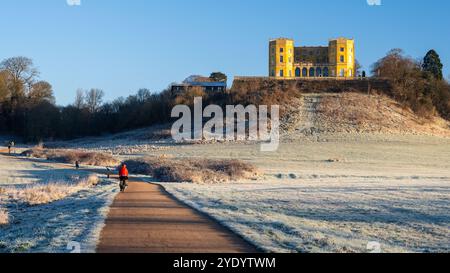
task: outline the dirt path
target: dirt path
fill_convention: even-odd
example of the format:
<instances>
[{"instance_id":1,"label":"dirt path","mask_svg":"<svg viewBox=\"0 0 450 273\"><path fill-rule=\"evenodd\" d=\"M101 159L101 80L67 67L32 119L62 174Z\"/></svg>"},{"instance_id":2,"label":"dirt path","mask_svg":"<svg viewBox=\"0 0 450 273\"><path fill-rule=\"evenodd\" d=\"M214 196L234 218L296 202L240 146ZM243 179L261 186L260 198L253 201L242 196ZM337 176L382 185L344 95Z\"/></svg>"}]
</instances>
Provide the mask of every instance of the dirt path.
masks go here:
<instances>
[{"instance_id":1,"label":"dirt path","mask_svg":"<svg viewBox=\"0 0 450 273\"><path fill-rule=\"evenodd\" d=\"M257 250L234 234L207 217L182 204L167 194L161 186L142 182L132 182L126 192L118 195L111 207L104 229L102 230L100 242L97 248L97 252L102 253L233 253L255 253Z\"/></svg>"}]
</instances>

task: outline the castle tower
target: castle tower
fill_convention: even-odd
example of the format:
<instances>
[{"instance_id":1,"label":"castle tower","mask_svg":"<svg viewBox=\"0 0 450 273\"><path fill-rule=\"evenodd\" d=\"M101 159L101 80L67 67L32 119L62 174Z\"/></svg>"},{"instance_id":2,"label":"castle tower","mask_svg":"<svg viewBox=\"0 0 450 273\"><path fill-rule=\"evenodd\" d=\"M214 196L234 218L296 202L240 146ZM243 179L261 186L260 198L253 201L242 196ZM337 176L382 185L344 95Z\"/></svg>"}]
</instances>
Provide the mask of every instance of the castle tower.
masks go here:
<instances>
[{"instance_id":1,"label":"castle tower","mask_svg":"<svg viewBox=\"0 0 450 273\"><path fill-rule=\"evenodd\" d=\"M280 38L269 41L269 73L270 77L283 78L293 78L294 74L294 42L292 39Z\"/></svg>"},{"instance_id":2,"label":"castle tower","mask_svg":"<svg viewBox=\"0 0 450 273\"><path fill-rule=\"evenodd\" d=\"M353 39L339 38L338 39L330 40L329 45L329 58L331 77L346 77L350 78L356 76L355 53L355 44Z\"/></svg>"}]
</instances>

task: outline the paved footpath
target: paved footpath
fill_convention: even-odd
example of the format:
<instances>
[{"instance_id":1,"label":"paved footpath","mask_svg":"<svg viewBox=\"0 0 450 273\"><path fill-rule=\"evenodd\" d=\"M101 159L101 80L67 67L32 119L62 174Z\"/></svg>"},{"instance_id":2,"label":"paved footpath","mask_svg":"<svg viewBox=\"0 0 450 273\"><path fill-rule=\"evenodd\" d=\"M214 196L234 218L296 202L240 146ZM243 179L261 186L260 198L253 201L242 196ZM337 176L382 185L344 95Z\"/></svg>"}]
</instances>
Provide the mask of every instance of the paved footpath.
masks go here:
<instances>
[{"instance_id":1,"label":"paved footpath","mask_svg":"<svg viewBox=\"0 0 450 273\"><path fill-rule=\"evenodd\" d=\"M112 205L104 227L101 233L100 243L97 247L97 252L102 253L257 253L256 249L233 233L206 216L184 205L169 195L161 186L142 182L131 182L126 192L118 195Z\"/></svg>"}]
</instances>

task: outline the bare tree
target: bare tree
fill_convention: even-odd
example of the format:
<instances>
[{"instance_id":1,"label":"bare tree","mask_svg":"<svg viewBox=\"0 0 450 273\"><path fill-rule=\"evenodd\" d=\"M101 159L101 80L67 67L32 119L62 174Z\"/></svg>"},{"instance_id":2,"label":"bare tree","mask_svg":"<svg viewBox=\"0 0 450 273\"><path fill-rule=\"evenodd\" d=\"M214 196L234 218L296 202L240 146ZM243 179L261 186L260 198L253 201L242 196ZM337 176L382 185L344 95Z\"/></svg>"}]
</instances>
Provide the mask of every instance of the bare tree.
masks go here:
<instances>
[{"instance_id":1,"label":"bare tree","mask_svg":"<svg viewBox=\"0 0 450 273\"><path fill-rule=\"evenodd\" d=\"M75 100L73 106L77 108L77 109L81 109L85 107L85 91L82 89L78 89L76 92Z\"/></svg>"},{"instance_id":2,"label":"bare tree","mask_svg":"<svg viewBox=\"0 0 450 273\"><path fill-rule=\"evenodd\" d=\"M362 67L358 60L355 60L355 76L360 76L362 72Z\"/></svg>"},{"instance_id":3,"label":"bare tree","mask_svg":"<svg viewBox=\"0 0 450 273\"><path fill-rule=\"evenodd\" d=\"M45 100L53 104L54 104L55 100L53 93L52 85L50 83L43 81L38 81L40 82L33 83L28 94L28 98L35 102L39 102L43 100Z\"/></svg>"},{"instance_id":4,"label":"bare tree","mask_svg":"<svg viewBox=\"0 0 450 273\"><path fill-rule=\"evenodd\" d=\"M104 91L100 89L90 89L90 90L86 92L86 98L85 96L86 104L86 105L90 112L93 113L97 112L101 105L103 101L104 93Z\"/></svg>"},{"instance_id":5,"label":"bare tree","mask_svg":"<svg viewBox=\"0 0 450 273\"><path fill-rule=\"evenodd\" d=\"M140 88L136 95L139 102L144 102L150 98L151 96L151 91L149 89L143 88L141 90Z\"/></svg>"},{"instance_id":6,"label":"bare tree","mask_svg":"<svg viewBox=\"0 0 450 273\"><path fill-rule=\"evenodd\" d=\"M9 96L8 77L7 72L5 71L0 71L0 103L6 101Z\"/></svg>"},{"instance_id":7,"label":"bare tree","mask_svg":"<svg viewBox=\"0 0 450 273\"><path fill-rule=\"evenodd\" d=\"M8 71L11 75L15 83L16 82L21 82L29 87L32 85L36 78L39 74L38 70L35 68L32 60L26 57L20 57L15 57L6 59L0 63L0 69Z\"/></svg>"},{"instance_id":8,"label":"bare tree","mask_svg":"<svg viewBox=\"0 0 450 273\"><path fill-rule=\"evenodd\" d=\"M414 72L415 73L420 72L420 64L413 59L409 57L405 56L403 50L399 49L394 49L389 51L386 56L376 62L372 67L372 74L377 76L391 79L401 81L399 80L404 80L406 76Z\"/></svg>"}]
</instances>

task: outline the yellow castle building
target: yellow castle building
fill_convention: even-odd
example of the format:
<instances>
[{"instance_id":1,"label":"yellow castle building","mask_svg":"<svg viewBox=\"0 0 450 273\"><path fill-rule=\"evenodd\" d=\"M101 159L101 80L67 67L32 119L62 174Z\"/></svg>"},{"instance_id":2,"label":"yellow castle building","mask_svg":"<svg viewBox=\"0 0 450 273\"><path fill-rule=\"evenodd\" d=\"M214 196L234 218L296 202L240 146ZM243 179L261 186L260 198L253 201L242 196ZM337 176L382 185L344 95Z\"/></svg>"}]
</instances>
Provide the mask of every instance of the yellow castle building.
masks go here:
<instances>
[{"instance_id":1,"label":"yellow castle building","mask_svg":"<svg viewBox=\"0 0 450 273\"><path fill-rule=\"evenodd\" d=\"M293 39L279 38L270 41L269 46L269 76L277 78L299 78L322 77L351 78L355 77L355 44L353 39L340 38L330 40L328 46L310 47L295 47Z\"/></svg>"}]
</instances>

